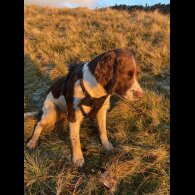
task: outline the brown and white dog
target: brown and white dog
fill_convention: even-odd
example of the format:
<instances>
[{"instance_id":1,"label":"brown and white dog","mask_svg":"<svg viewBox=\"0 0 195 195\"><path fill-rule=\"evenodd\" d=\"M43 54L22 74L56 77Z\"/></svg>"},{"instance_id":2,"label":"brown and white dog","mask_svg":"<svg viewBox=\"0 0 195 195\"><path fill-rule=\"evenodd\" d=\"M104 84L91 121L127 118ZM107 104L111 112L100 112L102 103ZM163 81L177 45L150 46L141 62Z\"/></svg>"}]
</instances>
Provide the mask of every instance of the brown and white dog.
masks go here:
<instances>
[{"instance_id":1,"label":"brown and white dog","mask_svg":"<svg viewBox=\"0 0 195 195\"><path fill-rule=\"evenodd\" d=\"M92 106L86 105L82 105L82 109L86 114L95 113L99 129L100 137L103 147L107 150L111 150L113 147L109 141L107 136L106 125L106 118L107 110L109 109L110 97L114 93L129 101L137 101L143 96L143 92L138 82L138 75L140 71L139 66L131 52L127 49L115 49L103 53L89 62L80 64L76 66L70 67L68 76L58 79L50 88L42 109L42 115L41 119L36 126L34 133L31 139L28 143L28 147L31 149L35 147L41 133L43 129L54 126L58 118L59 111L66 113L69 125L70 136L72 148L72 159L74 164L79 167L82 167L84 163L83 155L81 149L79 134L81 123L84 117L84 115L79 104L83 100L89 95L89 100L98 100L105 96L104 102L100 104L101 106L93 112Z\"/></svg>"}]
</instances>

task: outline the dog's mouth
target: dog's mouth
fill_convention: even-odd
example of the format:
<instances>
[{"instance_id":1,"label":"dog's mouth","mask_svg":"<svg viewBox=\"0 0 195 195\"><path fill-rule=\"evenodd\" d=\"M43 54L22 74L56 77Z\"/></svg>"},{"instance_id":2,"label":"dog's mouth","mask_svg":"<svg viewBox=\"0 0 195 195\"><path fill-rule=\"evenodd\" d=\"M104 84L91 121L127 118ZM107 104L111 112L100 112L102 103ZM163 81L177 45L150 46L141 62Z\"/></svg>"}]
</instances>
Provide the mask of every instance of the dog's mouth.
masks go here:
<instances>
[{"instance_id":1,"label":"dog's mouth","mask_svg":"<svg viewBox=\"0 0 195 195\"><path fill-rule=\"evenodd\" d=\"M141 100L139 99L141 98L130 98L132 99L125 97L127 96L122 96L116 93L117 96L121 99L126 102L133 102Z\"/></svg>"},{"instance_id":2,"label":"dog's mouth","mask_svg":"<svg viewBox=\"0 0 195 195\"><path fill-rule=\"evenodd\" d=\"M142 98L129 98L123 97L123 100L134 102L138 101Z\"/></svg>"},{"instance_id":3,"label":"dog's mouth","mask_svg":"<svg viewBox=\"0 0 195 195\"><path fill-rule=\"evenodd\" d=\"M129 101L133 102L138 101L142 99L143 95L143 91L141 96L140 94L139 96L133 94L129 96L127 95L121 95L117 93L117 96L121 98L121 99L125 101Z\"/></svg>"}]
</instances>

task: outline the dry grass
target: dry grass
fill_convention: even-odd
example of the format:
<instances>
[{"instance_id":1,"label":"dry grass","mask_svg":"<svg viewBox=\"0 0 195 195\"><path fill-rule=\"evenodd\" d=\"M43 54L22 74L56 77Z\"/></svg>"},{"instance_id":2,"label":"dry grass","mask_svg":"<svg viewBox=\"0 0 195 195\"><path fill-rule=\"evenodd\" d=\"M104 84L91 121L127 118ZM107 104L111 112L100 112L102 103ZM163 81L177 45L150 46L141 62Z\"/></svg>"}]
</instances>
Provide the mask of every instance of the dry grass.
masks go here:
<instances>
[{"instance_id":1,"label":"dry grass","mask_svg":"<svg viewBox=\"0 0 195 195\"><path fill-rule=\"evenodd\" d=\"M83 169L75 169L71 163L71 150L67 124L57 126L54 131L43 132L40 139L40 144L33 152L25 148L25 173L25 194L110 194L115 191L115 194L147 194L160 195L169 194L169 69L170 64L169 53L169 16L154 12L148 13L141 11L136 11L131 13L109 9L105 10L89 10L85 8L69 9L53 9L34 6L25 6L24 36L25 40L24 73L24 103L25 111L33 111L41 108L47 89L56 78L67 73L67 64L77 61L87 61L104 51L116 48L128 48L132 50L141 65L142 73L140 82L145 92L144 98L139 102L133 103L125 102L114 96L111 100L112 106L108 114L107 125L109 137L116 149L110 153L106 153L100 143L97 127L95 120L85 120L82 125L81 132L81 142L86 163ZM29 118L24 121L25 133L25 146L32 133L37 120L33 118Z\"/></svg>"}]
</instances>

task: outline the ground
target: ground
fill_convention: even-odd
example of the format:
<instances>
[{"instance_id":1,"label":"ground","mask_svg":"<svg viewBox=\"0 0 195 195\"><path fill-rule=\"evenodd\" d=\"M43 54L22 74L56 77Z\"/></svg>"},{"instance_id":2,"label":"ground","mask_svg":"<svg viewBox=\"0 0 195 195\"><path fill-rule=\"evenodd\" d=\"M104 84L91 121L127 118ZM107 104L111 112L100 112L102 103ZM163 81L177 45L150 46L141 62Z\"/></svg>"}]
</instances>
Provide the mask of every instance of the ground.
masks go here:
<instances>
[{"instance_id":1,"label":"ground","mask_svg":"<svg viewBox=\"0 0 195 195\"><path fill-rule=\"evenodd\" d=\"M83 123L81 127L81 143L85 161L84 167L79 169L72 166L71 159L71 150L67 123L57 124L55 128L43 131L37 148L31 151L27 149L26 145L33 132L37 119L32 117L25 119L24 124L24 149L25 153L24 166L24 194L60 194L64 195L69 194L147 194L160 195L169 194L169 111L170 107L169 103L170 95L169 91L170 79L169 20L169 15L164 15L156 11L152 12L136 11L129 13L125 11L120 11L108 9L104 10L90 10L86 8L68 9L59 9L43 8L36 6L25 6L24 37L25 48L24 63L24 111L36 111L41 109L47 90L52 82L60 76L67 74L67 65L73 62L88 61L102 52L115 48L128 48L133 52L140 64L142 72L140 82L145 94L142 100L136 103L126 102L114 95L111 99L111 107L108 113L107 120L108 136L115 148L112 152L105 152L100 142L96 121L87 119Z\"/></svg>"}]
</instances>

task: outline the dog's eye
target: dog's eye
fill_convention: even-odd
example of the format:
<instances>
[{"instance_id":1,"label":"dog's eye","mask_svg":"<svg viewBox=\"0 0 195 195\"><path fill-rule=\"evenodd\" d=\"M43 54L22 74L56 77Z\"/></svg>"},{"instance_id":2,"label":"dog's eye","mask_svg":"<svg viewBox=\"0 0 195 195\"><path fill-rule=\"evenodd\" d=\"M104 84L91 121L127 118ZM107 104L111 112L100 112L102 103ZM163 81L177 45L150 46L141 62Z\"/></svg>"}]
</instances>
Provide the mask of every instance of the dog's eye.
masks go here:
<instances>
[{"instance_id":1,"label":"dog's eye","mask_svg":"<svg viewBox=\"0 0 195 195\"><path fill-rule=\"evenodd\" d=\"M133 71L129 71L128 73L128 77L131 78L133 75Z\"/></svg>"},{"instance_id":2,"label":"dog's eye","mask_svg":"<svg viewBox=\"0 0 195 195\"><path fill-rule=\"evenodd\" d=\"M128 71L130 72L127 72L127 74L122 75L131 79L132 78L134 73L132 72L134 71Z\"/></svg>"}]
</instances>

